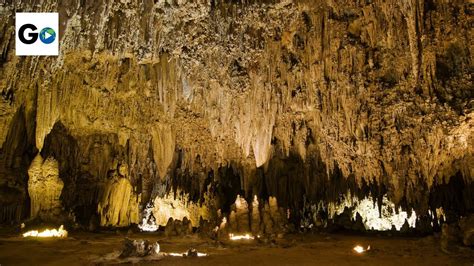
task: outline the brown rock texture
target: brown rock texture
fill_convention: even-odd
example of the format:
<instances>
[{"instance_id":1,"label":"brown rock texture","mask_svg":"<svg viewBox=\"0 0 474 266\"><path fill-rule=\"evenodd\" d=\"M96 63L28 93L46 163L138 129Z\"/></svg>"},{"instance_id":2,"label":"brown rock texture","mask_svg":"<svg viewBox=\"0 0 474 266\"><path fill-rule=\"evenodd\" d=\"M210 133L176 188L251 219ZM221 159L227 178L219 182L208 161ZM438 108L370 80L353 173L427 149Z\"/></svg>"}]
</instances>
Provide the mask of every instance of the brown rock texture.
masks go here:
<instances>
[{"instance_id":1,"label":"brown rock texture","mask_svg":"<svg viewBox=\"0 0 474 266\"><path fill-rule=\"evenodd\" d=\"M56 220L61 213L62 209L62 205L60 200L60 196L64 185L62 180L59 177L59 173L58 164L56 160L49 158L44 161L39 154L32 162L28 172L29 177L28 184L28 190L30 198L31 212L29 217L34 218L38 216L45 220L52 221Z\"/></svg>"},{"instance_id":2,"label":"brown rock texture","mask_svg":"<svg viewBox=\"0 0 474 266\"><path fill-rule=\"evenodd\" d=\"M303 196L312 201L333 201L349 189L356 195L388 196L397 206L410 206L423 213L440 206L458 212L473 212L474 146L474 89L472 77L474 5L469 1L347 1L343 0L293 1L148 0L140 1L44 1L40 6L34 1L18 1L0 4L0 92L0 161L1 221L15 221L27 216L27 170L36 154L57 160L64 187L61 197L64 207L71 210L85 223L97 208L100 194L108 189L107 180L121 170L143 205L171 190L183 189L192 201L199 201L209 189L213 191L223 211L230 213L230 206L243 191L248 203L257 195L261 198L276 197L280 207L298 210L303 207ZM14 13L22 11L54 11L60 14L60 57L16 57L14 51Z\"/></svg>"}]
</instances>

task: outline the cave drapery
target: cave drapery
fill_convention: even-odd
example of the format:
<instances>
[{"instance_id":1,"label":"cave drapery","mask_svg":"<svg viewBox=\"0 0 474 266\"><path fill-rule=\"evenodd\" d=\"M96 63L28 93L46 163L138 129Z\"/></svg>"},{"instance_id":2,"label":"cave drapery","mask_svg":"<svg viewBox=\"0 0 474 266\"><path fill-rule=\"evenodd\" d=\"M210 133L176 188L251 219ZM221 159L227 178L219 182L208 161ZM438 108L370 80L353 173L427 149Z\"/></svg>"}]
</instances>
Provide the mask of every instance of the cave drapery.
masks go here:
<instances>
[{"instance_id":1,"label":"cave drapery","mask_svg":"<svg viewBox=\"0 0 474 266\"><path fill-rule=\"evenodd\" d=\"M240 215L234 204L241 196L251 208L255 196L261 201L257 206L272 219L288 218L291 223L300 224L306 219L305 206L335 203L348 193L361 199L369 197L381 205L385 196L398 208L426 216L443 207L446 218L453 219L474 210L474 140L474 88L472 78L472 29L474 6L468 1L344 1L203 0L117 1L46 1L35 11L58 11L60 16L60 55L56 57L16 57L14 51L14 13L34 10L36 1L22 1L0 6L0 92L0 222L16 222L33 217L71 219L85 225L98 218L102 226L126 226L140 222L147 204L166 206L167 198L185 198L187 208L198 213L190 220L196 226L201 211L211 220L222 214L208 212L219 210L227 216ZM44 180L55 187L42 200L31 188L33 179ZM271 212L271 199L277 199L279 207Z\"/></svg>"}]
</instances>

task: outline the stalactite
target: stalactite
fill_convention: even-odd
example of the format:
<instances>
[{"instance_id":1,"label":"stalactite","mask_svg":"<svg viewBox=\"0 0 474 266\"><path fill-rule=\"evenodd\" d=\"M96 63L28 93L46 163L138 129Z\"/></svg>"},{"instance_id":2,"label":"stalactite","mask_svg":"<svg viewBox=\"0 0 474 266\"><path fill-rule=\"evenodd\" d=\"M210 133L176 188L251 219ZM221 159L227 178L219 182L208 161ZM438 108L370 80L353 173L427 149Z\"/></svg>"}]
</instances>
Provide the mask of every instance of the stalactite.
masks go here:
<instances>
[{"instance_id":1,"label":"stalactite","mask_svg":"<svg viewBox=\"0 0 474 266\"><path fill-rule=\"evenodd\" d=\"M348 190L361 200L370 195L381 205L385 195L397 208L414 209L420 215L440 206L439 197L443 197L452 179L463 179L454 212L472 212L473 151L472 60L468 36L472 20L470 3L433 1L429 10L423 1L323 1L316 3L309 1L239 1L184 1L170 6L166 1L144 2L108 1L95 5L84 3L72 4L42 1L44 8L63 12L60 57L18 58L13 56L14 8L2 5L0 48L1 75L0 88L0 189L23 203L16 205L5 199L4 209L10 218L26 210L26 172L38 149L43 159L52 156L58 161L59 177L64 183L61 203L86 223L100 210L107 226L139 222L136 214L144 205L179 189L189 196L182 205L199 202L210 186L218 208L227 216L238 195L249 201L255 194L260 199L277 198L279 209L290 210L290 219L298 224L305 200L316 204L321 200L334 203ZM124 204L98 197L117 190L110 180L117 177L131 198L138 197L141 206L125 211L127 218L116 220ZM277 215L271 204L261 201L258 208ZM260 221L267 224L277 217L261 213ZM190 214L193 225L198 223L198 215ZM20 6L26 10L32 7L29 2ZM249 216L256 210L249 203ZM109 204L118 210L108 213Z\"/></svg>"}]
</instances>

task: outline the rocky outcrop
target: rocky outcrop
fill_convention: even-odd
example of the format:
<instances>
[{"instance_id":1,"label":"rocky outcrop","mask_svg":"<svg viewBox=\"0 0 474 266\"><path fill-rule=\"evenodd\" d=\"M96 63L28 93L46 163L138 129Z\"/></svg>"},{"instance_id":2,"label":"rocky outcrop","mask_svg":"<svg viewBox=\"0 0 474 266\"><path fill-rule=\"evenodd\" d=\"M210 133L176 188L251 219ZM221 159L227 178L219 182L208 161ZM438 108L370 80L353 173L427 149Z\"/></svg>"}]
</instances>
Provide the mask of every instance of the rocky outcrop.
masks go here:
<instances>
[{"instance_id":1,"label":"rocky outcrop","mask_svg":"<svg viewBox=\"0 0 474 266\"><path fill-rule=\"evenodd\" d=\"M64 182L64 205L86 221L91 216L109 174L124 163L130 185L145 205L155 199L158 190L162 195L179 187L189 194L189 200L199 203L210 184L221 208L227 213L238 194L250 198L257 194L261 198L276 197L281 207L291 209L290 218L296 222L303 204L303 194L311 202L332 202L348 190L361 198L370 194L381 199L385 193L397 207L413 208L420 214L439 207L451 208L454 213L472 213L474 130L471 29L473 8L470 2L420 1L337 1L141 1L67 2L43 1L41 11L58 11L60 15L60 57L15 57L14 52L14 11L36 10L36 2L26 1L1 5L0 70L0 132L1 156L17 154L9 133L20 128L16 114L23 110L22 129L30 154L17 157L25 174L37 149L44 158L55 152L59 165L59 176ZM1 164L1 180L24 180L11 174L14 164ZM24 201L25 184L16 186L10 181L1 186L9 189L15 186L15 196ZM102 215L108 213L101 204Z\"/></svg>"},{"instance_id":2,"label":"rocky outcrop","mask_svg":"<svg viewBox=\"0 0 474 266\"><path fill-rule=\"evenodd\" d=\"M28 183L28 191L30 198L31 211L30 216L32 218L39 218L44 221L57 221L63 209L60 198L64 183L59 177L58 163L55 159L50 157L45 160L39 154L33 160L28 171L29 178Z\"/></svg>"}]
</instances>

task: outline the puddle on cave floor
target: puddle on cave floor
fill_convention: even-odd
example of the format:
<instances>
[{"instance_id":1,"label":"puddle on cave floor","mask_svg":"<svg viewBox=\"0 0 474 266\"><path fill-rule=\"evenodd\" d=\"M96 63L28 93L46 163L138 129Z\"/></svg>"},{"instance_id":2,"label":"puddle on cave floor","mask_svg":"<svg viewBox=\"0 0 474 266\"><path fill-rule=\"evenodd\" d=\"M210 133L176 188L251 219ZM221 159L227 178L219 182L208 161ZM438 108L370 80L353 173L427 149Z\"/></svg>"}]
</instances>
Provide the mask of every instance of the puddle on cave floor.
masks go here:
<instances>
[{"instance_id":1,"label":"puddle on cave floor","mask_svg":"<svg viewBox=\"0 0 474 266\"><path fill-rule=\"evenodd\" d=\"M25 239L12 234L0 234L0 265L97 265L98 260L112 253L122 250L123 242L126 236L132 239L146 239L152 241L159 241L161 252L184 252L192 246L200 252L208 253L207 257L192 258L172 257L165 257L157 261L140 261L138 265L291 265L441 265L474 265L474 250L466 249L455 254L446 254L440 251L439 240L432 236L417 238L331 234L305 234L289 235L270 244L265 244L250 240L218 242L193 236L168 238L158 233L139 233L131 234L106 232L98 233L71 232L67 239ZM352 250L357 244L366 247L370 245L370 250L362 254L358 254Z\"/></svg>"}]
</instances>

